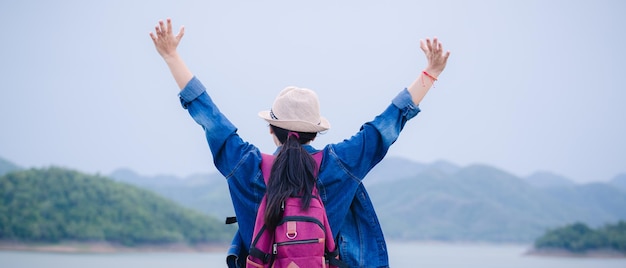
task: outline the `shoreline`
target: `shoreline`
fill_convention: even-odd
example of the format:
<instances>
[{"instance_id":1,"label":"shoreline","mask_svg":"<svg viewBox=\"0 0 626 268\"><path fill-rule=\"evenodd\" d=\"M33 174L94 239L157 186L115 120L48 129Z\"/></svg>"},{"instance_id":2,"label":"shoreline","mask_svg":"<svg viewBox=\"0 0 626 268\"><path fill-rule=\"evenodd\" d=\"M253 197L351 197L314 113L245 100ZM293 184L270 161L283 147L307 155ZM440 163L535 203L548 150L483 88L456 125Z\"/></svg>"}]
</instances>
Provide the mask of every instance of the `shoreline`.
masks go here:
<instances>
[{"instance_id":1,"label":"shoreline","mask_svg":"<svg viewBox=\"0 0 626 268\"><path fill-rule=\"evenodd\" d=\"M537 257L547 257L570 258L586 258L609 259L621 259L626 258L626 253L610 249L606 249L590 250L585 252L577 253L569 251L562 249L536 249L534 248L527 251L524 255L528 256Z\"/></svg>"},{"instance_id":2,"label":"shoreline","mask_svg":"<svg viewBox=\"0 0 626 268\"><path fill-rule=\"evenodd\" d=\"M183 243L163 244L150 244L135 246L125 246L120 244L105 242L78 242L44 243L30 243L20 242L0 241L0 251L40 252L44 253L93 254L136 253L192 253L227 252L229 244L209 243L191 245Z\"/></svg>"},{"instance_id":3,"label":"shoreline","mask_svg":"<svg viewBox=\"0 0 626 268\"><path fill-rule=\"evenodd\" d=\"M47 253L70 254L107 254L132 253L226 253L230 245L225 243L204 243L195 245L191 245L184 243L160 244L148 244L136 246L125 246L117 243L103 242L81 242L71 241L56 243L34 243L6 241L0 241L0 251L31 252ZM602 259L622 259L626 258L626 253L608 249L596 250L592 250L581 253L576 253L561 249L540 249L532 248L523 253L523 256L545 258L579 258L583 259L587 258ZM436 242L432 244L449 244Z\"/></svg>"}]
</instances>

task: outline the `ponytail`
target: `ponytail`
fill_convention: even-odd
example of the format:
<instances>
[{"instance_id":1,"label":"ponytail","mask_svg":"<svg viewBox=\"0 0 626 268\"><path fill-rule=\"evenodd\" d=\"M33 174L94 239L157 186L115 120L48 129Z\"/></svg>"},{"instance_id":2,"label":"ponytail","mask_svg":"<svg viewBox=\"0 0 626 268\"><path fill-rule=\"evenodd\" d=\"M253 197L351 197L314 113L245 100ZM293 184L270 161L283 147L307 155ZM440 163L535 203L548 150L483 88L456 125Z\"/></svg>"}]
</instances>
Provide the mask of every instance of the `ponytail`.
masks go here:
<instances>
[{"instance_id":1,"label":"ponytail","mask_svg":"<svg viewBox=\"0 0 626 268\"><path fill-rule=\"evenodd\" d=\"M274 133L282 145L276 157L272 166L266 195L267 201L264 219L268 228L273 229L277 226L282 216L282 206L287 197L294 196L302 196L302 209L308 209L312 195L312 191L315 186L315 178L316 163L309 153L302 145L312 140L316 135L316 133L300 132L292 132L285 129L270 125Z\"/></svg>"}]
</instances>

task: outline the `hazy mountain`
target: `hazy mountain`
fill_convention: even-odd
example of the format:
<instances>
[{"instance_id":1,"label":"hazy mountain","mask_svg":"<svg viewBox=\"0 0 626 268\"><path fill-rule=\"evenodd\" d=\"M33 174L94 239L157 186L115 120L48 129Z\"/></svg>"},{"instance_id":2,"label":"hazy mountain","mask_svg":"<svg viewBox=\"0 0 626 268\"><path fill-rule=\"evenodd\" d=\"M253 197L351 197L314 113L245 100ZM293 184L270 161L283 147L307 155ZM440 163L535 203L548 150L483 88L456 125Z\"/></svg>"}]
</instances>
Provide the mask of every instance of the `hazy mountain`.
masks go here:
<instances>
[{"instance_id":1,"label":"hazy mountain","mask_svg":"<svg viewBox=\"0 0 626 268\"><path fill-rule=\"evenodd\" d=\"M0 176L13 171L21 170L22 168L15 164L11 162L0 157Z\"/></svg>"},{"instance_id":2,"label":"hazy mountain","mask_svg":"<svg viewBox=\"0 0 626 268\"><path fill-rule=\"evenodd\" d=\"M537 172L532 174L524 179L533 186L541 188L562 187L574 186L574 182L562 176L549 172Z\"/></svg>"},{"instance_id":3,"label":"hazy mountain","mask_svg":"<svg viewBox=\"0 0 626 268\"><path fill-rule=\"evenodd\" d=\"M414 162L404 158L394 157L389 157L383 159L378 165L374 167L367 176L366 180L364 181L367 185L371 185L381 183L387 183L396 180L402 179L408 177L414 176L424 171L427 167L427 165L419 163Z\"/></svg>"},{"instance_id":4,"label":"hazy mountain","mask_svg":"<svg viewBox=\"0 0 626 268\"><path fill-rule=\"evenodd\" d=\"M396 183L378 186L369 190L386 233L389 237L409 239L462 240L517 241L526 241L532 239L543 232L544 228L561 222L551 214L560 212L550 196L544 194L515 176L491 167L476 165L460 169L457 173L450 175L440 172L423 173Z\"/></svg>"},{"instance_id":5,"label":"hazy mountain","mask_svg":"<svg viewBox=\"0 0 626 268\"><path fill-rule=\"evenodd\" d=\"M119 169L108 175L113 179L142 187L148 189L173 200L185 206L210 215L223 219L230 216L234 216L234 212L227 184L223 176L219 173L207 174L198 174L183 178L162 175L158 176L142 176L129 169Z\"/></svg>"},{"instance_id":6,"label":"hazy mountain","mask_svg":"<svg viewBox=\"0 0 626 268\"><path fill-rule=\"evenodd\" d=\"M372 185L380 183L388 183L410 177L413 177L423 172L426 172L432 170L446 174L452 174L456 172L460 169L457 165L443 160L437 161L431 164L426 164L414 162L405 158L395 157L389 157L384 159L376 166L370 172L364 180L364 185Z\"/></svg>"},{"instance_id":7,"label":"hazy mountain","mask_svg":"<svg viewBox=\"0 0 626 268\"><path fill-rule=\"evenodd\" d=\"M453 174L457 172L461 169L460 167L450 162L444 160L440 160L435 162L430 165L430 168L436 169L447 174Z\"/></svg>"},{"instance_id":8,"label":"hazy mountain","mask_svg":"<svg viewBox=\"0 0 626 268\"><path fill-rule=\"evenodd\" d=\"M610 184L623 190L626 191L626 173L622 173L624 174L620 174L613 178L610 182Z\"/></svg>"},{"instance_id":9,"label":"hazy mountain","mask_svg":"<svg viewBox=\"0 0 626 268\"><path fill-rule=\"evenodd\" d=\"M553 187L544 191L562 203L561 210L568 213L568 218L578 220L593 226L598 226L610 222L614 222L626 219L626 191L618 188L606 183L590 183L588 184L578 185L571 187Z\"/></svg>"},{"instance_id":10,"label":"hazy mountain","mask_svg":"<svg viewBox=\"0 0 626 268\"><path fill-rule=\"evenodd\" d=\"M116 180L143 186L162 186L166 187L175 186L182 186L180 185L188 186L209 185L214 183L223 181L223 176L216 173L214 174L199 174L193 175L183 178L171 175L142 176L127 168L122 168L114 171L109 175Z\"/></svg>"},{"instance_id":11,"label":"hazy mountain","mask_svg":"<svg viewBox=\"0 0 626 268\"><path fill-rule=\"evenodd\" d=\"M555 186L543 189L533 186L523 179L489 166L475 165L460 169L457 173L450 175L440 172L424 172L414 177L391 183L368 188L386 234L391 238L450 240L529 241L539 236L547 229L578 221L598 225L617 221L626 217L626 193L607 184L597 183L583 185Z\"/></svg>"},{"instance_id":12,"label":"hazy mountain","mask_svg":"<svg viewBox=\"0 0 626 268\"><path fill-rule=\"evenodd\" d=\"M386 234L389 238L404 239L509 241L528 242L539 236L547 229L577 221L585 222L593 226L625 218L626 194L614 186L602 183L578 185L563 177L545 172L537 173L523 179L499 169L486 165L474 165L462 168L444 161L427 164L416 163L406 159L390 157L382 161L368 176L364 182L367 186ZM199 185L192 187L187 185L189 179L169 178L169 183L160 180L168 177L144 177L134 174L135 179L126 181L134 181L190 207L221 217L233 215L226 184L220 175L206 176ZM119 177L123 173L116 172L112 177Z\"/></svg>"}]
</instances>

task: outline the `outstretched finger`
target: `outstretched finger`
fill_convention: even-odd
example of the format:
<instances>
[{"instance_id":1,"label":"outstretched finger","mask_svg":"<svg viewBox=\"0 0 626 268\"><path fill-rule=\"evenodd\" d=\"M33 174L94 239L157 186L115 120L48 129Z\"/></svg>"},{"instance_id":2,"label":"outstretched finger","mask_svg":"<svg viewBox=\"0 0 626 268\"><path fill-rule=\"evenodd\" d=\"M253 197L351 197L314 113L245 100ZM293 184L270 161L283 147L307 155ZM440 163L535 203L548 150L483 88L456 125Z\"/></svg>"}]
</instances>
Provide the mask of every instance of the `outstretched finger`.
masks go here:
<instances>
[{"instance_id":1,"label":"outstretched finger","mask_svg":"<svg viewBox=\"0 0 626 268\"><path fill-rule=\"evenodd\" d=\"M172 23L171 18L167 18L167 26L166 30L167 34L170 34L172 31Z\"/></svg>"},{"instance_id":2,"label":"outstretched finger","mask_svg":"<svg viewBox=\"0 0 626 268\"><path fill-rule=\"evenodd\" d=\"M420 39L420 47L425 54L426 52L427 54L428 50L427 46L424 40L422 39Z\"/></svg>"},{"instance_id":3,"label":"outstretched finger","mask_svg":"<svg viewBox=\"0 0 626 268\"><path fill-rule=\"evenodd\" d=\"M181 27L178 34L176 35L176 39L179 40L181 40L184 35L184 26L181 26Z\"/></svg>"},{"instance_id":4,"label":"outstretched finger","mask_svg":"<svg viewBox=\"0 0 626 268\"><path fill-rule=\"evenodd\" d=\"M157 35L159 36L163 36L165 33L165 26L163 21L161 20L159 20L158 25L159 26L155 27L157 30Z\"/></svg>"},{"instance_id":5,"label":"outstretched finger","mask_svg":"<svg viewBox=\"0 0 626 268\"><path fill-rule=\"evenodd\" d=\"M437 37L434 37L433 39L432 48L433 52L437 52L437 50L439 47L439 41Z\"/></svg>"}]
</instances>

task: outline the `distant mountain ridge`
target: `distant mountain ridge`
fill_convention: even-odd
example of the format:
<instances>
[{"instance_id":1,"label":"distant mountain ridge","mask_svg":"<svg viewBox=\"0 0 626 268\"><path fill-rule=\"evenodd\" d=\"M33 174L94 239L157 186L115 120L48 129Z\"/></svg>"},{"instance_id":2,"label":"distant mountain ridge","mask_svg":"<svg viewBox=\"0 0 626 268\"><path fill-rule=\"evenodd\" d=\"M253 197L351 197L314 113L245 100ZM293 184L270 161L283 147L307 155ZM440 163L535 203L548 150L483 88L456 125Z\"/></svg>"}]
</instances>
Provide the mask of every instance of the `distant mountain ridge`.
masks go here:
<instances>
[{"instance_id":1,"label":"distant mountain ridge","mask_svg":"<svg viewBox=\"0 0 626 268\"><path fill-rule=\"evenodd\" d=\"M610 184L626 191L626 173L623 173L616 176L611 180Z\"/></svg>"},{"instance_id":2,"label":"distant mountain ridge","mask_svg":"<svg viewBox=\"0 0 626 268\"><path fill-rule=\"evenodd\" d=\"M181 178L174 176L142 176L129 169L119 169L108 175L115 180L135 185L152 191L169 198L185 206L204 213L221 219L235 215L226 181L222 175L218 173L208 174L199 174Z\"/></svg>"},{"instance_id":3,"label":"distant mountain ridge","mask_svg":"<svg viewBox=\"0 0 626 268\"><path fill-rule=\"evenodd\" d=\"M7 173L19 170L23 169L22 168L15 164L11 162L0 157L0 176L1 176Z\"/></svg>"},{"instance_id":4,"label":"distant mountain ridge","mask_svg":"<svg viewBox=\"0 0 626 268\"><path fill-rule=\"evenodd\" d=\"M426 172L430 170L436 170L445 174L450 174L456 172L461 168L454 164L443 160L437 161L431 164L426 164L414 162L405 158L397 157L388 157L376 166L367 176L364 181L364 184L369 185L374 185L380 183L388 183L392 181L399 180L417 175L423 172Z\"/></svg>"},{"instance_id":5,"label":"distant mountain ridge","mask_svg":"<svg viewBox=\"0 0 626 268\"><path fill-rule=\"evenodd\" d=\"M530 242L548 229L578 221L595 226L625 218L626 192L610 183L577 184L567 178L548 172L539 172L524 178L519 177L488 165L474 165L463 167L444 161L439 161L429 164L417 163L403 158L388 157L373 169L364 181L375 206L386 236L395 239L409 239L517 242ZM142 179L143 187L147 187L197 210L220 217L234 215L226 183L220 174L204 175L203 182L193 187L186 186L188 178L175 180L179 186L159 187L155 176ZM115 173L110 176L129 182L131 180L118 177ZM149 181L156 181L151 186Z\"/></svg>"},{"instance_id":6,"label":"distant mountain ridge","mask_svg":"<svg viewBox=\"0 0 626 268\"><path fill-rule=\"evenodd\" d=\"M626 192L603 183L543 188L535 186L516 176L486 165L474 165L459 169L456 173L447 175L436 171L421 173L413 177L387 184L381 184L368 188L386 234L390 237L403 239L456 240L474 241L479 240L506 242L527 242L542 234L547 229L578 221L588 223L595 226L626 218Z\"/></svg>"},{"instance_id":7,"label":"distant mountain ridge","mask_svg":"<svg viewBox=\"0 0 626 268\"><path fill-rule=\"evenodd\" d=\"M364 181L378 214L386 236L393 239L416 239L458 241L530 242L548 229L576 222L581 222L594 226L626 219L626 174L619 175L607 183L578 184L562 176L548 172L538 172L522 178L488 165L472 165L463 167L444 161L424 164L397 157L388 157L373 169ZM183 178L172 176L142 176L129 169L119 169L109 175L114 179L148 189L190 208L220 218L234 215L227 184L221 174L199 174Z\"/></svg>"},{"instance_id":8,"label":"distant mountain ridge","mask_svg":"<svg viewBox=\"0 0 626 268\"><path fill-rule=\"evenodd\" d=\"M541 188L563 187L574 186L575 184L574 182L562 176L549 172L542 171L544 172L536 172L525 178L524 178L527 182L536 187Z\"/></svg>"}]
</instances>

